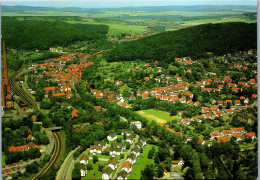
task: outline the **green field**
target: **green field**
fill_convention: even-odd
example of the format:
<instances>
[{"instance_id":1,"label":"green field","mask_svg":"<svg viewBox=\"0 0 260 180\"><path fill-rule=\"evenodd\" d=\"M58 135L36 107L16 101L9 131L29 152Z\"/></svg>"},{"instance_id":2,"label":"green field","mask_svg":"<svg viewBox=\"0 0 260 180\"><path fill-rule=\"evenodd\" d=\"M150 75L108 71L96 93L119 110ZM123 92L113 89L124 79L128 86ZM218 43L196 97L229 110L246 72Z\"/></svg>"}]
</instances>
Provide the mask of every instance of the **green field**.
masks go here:
<instances>
[{"instance_id":1,"label":"green field","mask_svg":"<svg viewBox=\"0 0 260 180\"><path fill-rule=\"evenodd\" d=\"M181 118L178 116L170 116L170 113L164 111L152 109L147 110L137 111L138 114L146 118L147 120L152 121L156 121L158 123L165 123L170 122L174 120L178 120Z\"/></svg>"},{"instance_id":2,"label":"green field","mask_svg":"<svg viewBox=\"0 0 260 180\"><path fill-rule=\"evenodd\" d=\"M148 156L149 151L151 150L153 146L154 146L157 152L157 146L152 145L149 145L149 147L146 147L143 149L143 153L140 153L140 156L137 158L136 162L133 167L132 170L131 174L126 178L131 179L140 179L141 177L141 171L145 169L146 165L149 165L154 164L154 160L153 159L149 159Z\"/></svg>"},{"instance_id":3,"label":"green field","mask_svg":"<svg viewBox=\"0 0 260 180\"><path fill-rule=\"evenodd\" d=\"M99 171L98 165L101 164L106 164L106 162L104 161L99 161L95 163L97 164L93 164L92 160L91 162L88 163L93 165L93 169L92 170L88 170L87 175L83 178L81 179L102 179L102 173L103 172ZM106 167L105 165L104 170Z\"/></svg>"},{"instance_id":4,"label":"green field","mask_svg":"<svg viewBox=\"0 0 260 180\"><path fill-rule=\"evenodd\" d=\"M3 152L2 155L2 166L5 166L6 165L5 160L5 156Z\"/></svg>"},{"instance_id":5,"label":"green field","mask_svg":"<svg viewBox=\"0 0 260 180\"><path fill-rule=\"evenodd\" d=\"M118 34L125 33L129 34L130 32L134 34L141 33L145 32L147 30L147 26L136 25L130 24L126 22L122 21L104 20L95 21L95 20L86 19L82 21L67 21L68 23L72 23L91 24L99 24L108 25L109 27L108 35L109 34Z\"/></svg>"}]
</instances>

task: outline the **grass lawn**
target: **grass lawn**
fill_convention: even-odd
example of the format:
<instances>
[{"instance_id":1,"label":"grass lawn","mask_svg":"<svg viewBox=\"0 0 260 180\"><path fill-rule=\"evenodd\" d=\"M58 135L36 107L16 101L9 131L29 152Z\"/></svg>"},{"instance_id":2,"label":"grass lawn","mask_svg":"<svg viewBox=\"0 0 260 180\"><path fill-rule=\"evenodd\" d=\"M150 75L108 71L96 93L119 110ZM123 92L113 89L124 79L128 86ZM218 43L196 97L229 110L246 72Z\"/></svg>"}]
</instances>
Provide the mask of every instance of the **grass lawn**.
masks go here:
<instances>
[{"instance_id":1,"label":"grass lawn","mask_svg":"<svg viewBox=\"0 0 260 180\"><path fill-rule=\"evenodd\" d=\"M151 121L153 120L157 122L158 123L164 123L169 122L173 120L178 120L180 119L179 116L170 116L170 113L164 111L152 109L148 109L150 110L146 110L138 111L137 113L142 116L146 118L147 120Z\"/></svg>"},{"instance_id":2,"label":"grass lawn","mask_svg":"<svg viewBox=\"0 0 260 180\"><path fill-rule=\"evenodd\" d=\"M149 152L152 148L154 146L157 152L157 146L151 145L148 146L150 147L145 147L143 150L143 154L142 152L138 158L137 158L136 162L133 167L132 170L131 174L126 178L131 179L140 179L141 177L141 171L145 169L146 165L149 165L154 164L154 160L147 157Z\"/></svg>"},{"instance_id":3,"label":"grass lawn","mask_svg":"<svg viewBox=\"0 0 260 180\"><path fill-rule=\"evenodd\" d=\"M88 163L92 164L93 168L92 170L88 170L88 171L87 175L83 178L81 179L102 179L102 173L103 172L99 171L98 165L101 164L106 164L106 162L104 161L99 161L95 164L94 164L91 162ZM104 170L106 167L105 165Z\"/></svg>"},{"instance_id":4,"label":"grass lawn","mask_svg":"<svg viewBox=\"0 0 260 180\"><path fill-rule=\"evenodd\" d=\"M3 152L2 155L2 165L5 166L6 166L5 160L5 156Z\"/></svg>"},{"instance_id":5,"label":"grass lawn","mask_svg":"<svg viewBox=\"0 0 260 180\"><path fill-rule=\"evenodd\" d=\"M108 156L99 154L95 155L99 158L104 158L109 159L113 156ZM86 154L87 156L92 157L93 157L93 154L89 153L91 154L87 153Z\"/></svg>"}]
</instances>

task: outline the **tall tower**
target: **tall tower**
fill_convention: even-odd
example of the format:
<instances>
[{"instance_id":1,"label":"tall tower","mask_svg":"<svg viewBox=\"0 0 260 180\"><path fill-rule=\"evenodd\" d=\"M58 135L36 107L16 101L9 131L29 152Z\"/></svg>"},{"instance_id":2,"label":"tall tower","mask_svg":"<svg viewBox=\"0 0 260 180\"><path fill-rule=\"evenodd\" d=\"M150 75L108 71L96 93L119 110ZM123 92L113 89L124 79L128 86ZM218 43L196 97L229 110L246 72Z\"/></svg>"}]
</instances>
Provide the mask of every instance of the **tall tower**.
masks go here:
<instances>
[{"instance_id":1,"label":"tall tower","mask_svg":"<svg viewBox=\"0 0 260 180\"><path fill-rule=\"evenodd\" d=\"M6 108L11 108L13 107L13 103L12 98L10 86L8 78L8 69L7 65L6 50L5 43L3 40L3 51L4 67L4 86L2 81L2 90L5 90L3 91L2 91L2 97L3 99L3 93L4 91L4 100L2 99L2 106L4 102Z\"/></svg>"}]
</instances>

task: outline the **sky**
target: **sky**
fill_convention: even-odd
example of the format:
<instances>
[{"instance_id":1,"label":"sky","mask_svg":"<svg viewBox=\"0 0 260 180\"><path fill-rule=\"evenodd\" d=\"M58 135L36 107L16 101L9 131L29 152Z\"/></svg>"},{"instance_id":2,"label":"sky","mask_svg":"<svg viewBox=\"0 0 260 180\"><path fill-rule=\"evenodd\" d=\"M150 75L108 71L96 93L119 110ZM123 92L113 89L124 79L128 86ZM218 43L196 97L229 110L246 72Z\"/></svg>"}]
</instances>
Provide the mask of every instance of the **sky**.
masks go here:
<instances>
[{"instance_id":1,"label":"sky","mask_svg":"<svg viewBox=\"0 0 260 180\"><path fill-rule=\"evenodd\" d=\"M256 5L257 0L54 0L50 1L42 0L26 0L28 1L20 0L1 0L1 4L4 5L19 5L26 6L49 7L71 7L94 8L102 8L123 7L127 7L148 6L156 6L179 5L252 5Z\"/></svg>"}]
</instances>

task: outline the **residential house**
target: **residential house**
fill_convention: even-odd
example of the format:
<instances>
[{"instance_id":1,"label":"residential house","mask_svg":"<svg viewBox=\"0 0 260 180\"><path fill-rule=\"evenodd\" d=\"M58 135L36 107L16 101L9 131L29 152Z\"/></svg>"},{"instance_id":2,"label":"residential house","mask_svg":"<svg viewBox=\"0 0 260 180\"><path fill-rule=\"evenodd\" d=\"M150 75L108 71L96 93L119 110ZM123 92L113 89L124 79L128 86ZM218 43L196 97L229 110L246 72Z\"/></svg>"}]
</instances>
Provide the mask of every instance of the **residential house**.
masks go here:
<instances>
[{"instance_id":1,"label":"residential house","mask_svg":"<svg viewBox=\"0 0 260 180\"><path fill-rule=\"evenodd\" d=\"M124 151L126 149L126 145L124 143L120 142L118 143L113 143L112 142L111 147L118 148L122 149Z\"/></svg>"},{"instance_id":2,"label":"residential house","mask_svg":"<svg viewBox=\"0 0 260 180\"><path fill-rule=\"evenodd\" d=\"M132 134L132 130L122 130L121 135L127 134L126 135L126 136L130 136Z\"/></svg>"},{"instance_id":3,"label":"residential house","mask_svg":"<svg viewBox=\"0 0 260 180\"><path fill-rule=\"evenodd\" d=\"M99 154L101 154L102 150L102 146L98 146L92 145L90 147L90 153L94 155Z\"/></svg>"},{"instance_id":4,"label":"residential house","mask_svg":"<svg viewBox=\"0 0 260 180\"><path fill-rule=\"evenodd\" d=\"M102 180L107 180L111 179L112 174L113 170L111 167L107 167L102 173Z\"/></svg>"},{"instance_id":5,"label":"residential house","mask_svg":"<svg viewBox=\"0 0 260 180\"><path fill-rule=\"evenodd\" d=\"M131 153L132 154L133 154L138 157L140 154L140 149L139 148L135 146L132 150Z\"/></svg>"},{"instance_id":6,"label":"residential house","mask_svg":"<svg viewBox=\"0 0 260 180\"><path fill-rule=\"evenodd\" d=\"M229 141L229 137L225 136L223 137L217 137L217 141L219 142L223 141L221 142L225 142Z\"/></svg>"},{"instance_id":7,"label":"residential house","mask_svg":"<svg viewBox=\"0 0 260 180\"><path fill-rule=\"evenodd\" d=\"M257 118L254 116L249 116L244 114L238 113L237 119L238 118L240 120L249 124L253 124L253 123L257 122Z\"/></svg>"},{"instance_id":8,"label":"residential house","mask_svg":"<svg viewBox=\"0 0 260 180\"><path fill-rule=\"evenodd\" d=\"M88 161L89 157L85 154L83 154L79 159L81 164L87 165L88 163Z\"/></svg>"},{"instance_id":9,"label":"residential house","mask_svg":"<svg viewBox=\"0 0 260 180\"><path fill-rule=\"evenodd\" d=\"M127 180L127 172L123 170L122 171L118 173L117 180Z\"/></svg>"},{"instance_id":10,"label":"residential house","mask_svg":"<svg viewBox=\"0 0 260 180\"><path fill-rule=\"evenodd\" d=\"M122 172L123 170L126 171L128 174L131 173L132 167L132 163L128 161L126 161L122 166Z\"/></svg>"},{"instance_id":11,"label":"residential house","mask_svg":"<svg viewBox=\"0 0 260 180\"><path fill-rule=\"evenodd\" d=\"M132 127L134 125L138 128L136 129L141 129L142 127L142 123L139 121L132 121L131 123Z\"/></svg>"},{"instance_id":12,"label":"residential house","mask_svg":"<svg viewBox=\"0 0 260 180\"><path fill-rule=\"evenodd\" d=\"M126 138L126 142L130 142L128 143L133 144L135 136L133 135L128 136Z\"/></svg>"},{"instance_id":13,"label":"residential house","mask_svg":"<svg viewBox=\"0 0 260 180\"><path fill-rule=\"evenodd\" d=\"M144 147L146 144L146 138L142 136L139 138L139 140L143 145Z\"/></svg>"},{"instance_id":14,"label":"residential house","mask_svg":"<svg viewBox=\"0 0 260 180\"><path fill-rule=\"evenodd\" d=\"M107 138L109 141L113 141L117 139L117 134L115 133L113 133L109 135L108 134Z\"/></svg>"},{"instance_id":15,"label":"residential house","mask_svg":"<svg viewBox=\"0 0 260 180\"><path fill-rule=\"evenodd\" d=\"M181 157L179 160L173 160L172 163L173 165L177 165L180 166L184 165L184 161Z\"/></svg>"},{"instance_id":16,"label":"residential house","mask_svg":"<svg viewBox=\"0 0 260 180\"><path fill-rule=\"evenodd\" d=\"M102 148L102 150L107 148L107 143L104 141L95 141L94 144L96 146L101 146Z\"/></svg>"},{"instance_id":17,"label":"residential house","mask_svg":"<svg viewBox=\"0 0 260 180\"><path fill-rule=\"evenodd\" d=\"M214 138L219 136L219 133L217 132L211 132L210 136L211 134L211 138Z\"/></svg>"},{"instance_id":18,"label":"residential house","mask_svg":"<svg viewBox=\"0 0 260 180\"><path fill-rule=\"evenodd\" d=\"M220 133L224 136L229 136L233 134L233 131L231 130L224 130Z\"/></svg>"},{"instance_id":19,"label":"residential house","mask_svg":"<svg viewBox=\"0 0 260 180\"><path fill-rule=\"evenodd\" d=\"M256 137L256 136L255 132L248 132L250 133L245 133L244 136L246 137L250 137L251 139L255 139Z\"/></svg>"},{"instance_id":20,"label":"residential house","mask_svg":"<svg viewBox=\"0 0 260 180\"><path fill-rule=\"evenodd\" d=\"M136 156L133 154L131 154L127 156L126 161L128 161L132 163L133 164L135 164L136 160Z\"/></svg>"},{"instance_id":21,"label":"residential house","mask_svg":"<svg viewBox=\"0 0 260 180\"><path fill-rule=\"evenodd\" d=\"M119 156L120 156L123 151L121 148L111 147L110 146L109 153L112 157Z\"/></svg>"},{"instance_id":22,"label":"residential house","mask_svg":"<svg viewBox=\"0 0 260 180\"><path fill-rule=\"evenodd\" d=\"M26 140L30 141L34 141L35 139L30 133L26 139Z\"/></svg>"},{"instance_id":23,"label":"residential house","mask_svg":"<svg viewBox=\"0 0 260 180\"><path fill-rule=\"evenodd\" d=\"M233 130L234 133L244 133L245 131L244 127L234 127Z\"/></svg>"},{"instance_id":24,"label":"residential house","mask_svg":"<svg viewBox=\"0 0 260 180\"><path fill-rule=\"evenodd\" d=\"M79 166L81 177L85 177L87 173L87 166L85 164L81 163L80 164Z\"/></svg>"},{"instance_id":25,"label":"residential house","mask_svg":"<svg viewBox=\"0 0 260 180\"><path fill-rule=\"evenodd\" d=\"M113 171L117 168L117 164L118 162L117 158L112 158L108 163L108 167L110 167Z\"/></svg>"}]
</instances>

